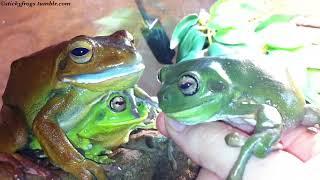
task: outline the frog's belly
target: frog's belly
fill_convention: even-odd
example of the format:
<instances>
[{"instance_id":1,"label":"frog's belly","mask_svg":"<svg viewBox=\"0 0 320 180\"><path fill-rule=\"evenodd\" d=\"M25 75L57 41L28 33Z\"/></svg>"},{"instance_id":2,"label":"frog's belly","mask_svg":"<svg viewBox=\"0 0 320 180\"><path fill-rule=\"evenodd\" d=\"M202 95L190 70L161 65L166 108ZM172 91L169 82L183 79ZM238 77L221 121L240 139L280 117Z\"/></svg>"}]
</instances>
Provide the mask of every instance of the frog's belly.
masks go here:
<instances>
[{"instance_id":1,"label":"frog's belly","mask_svg":"<svg viewBox=\"0 0 320 180\"><path fill-rule=\"evenodd\" d=\"M98 144L107 149L112 149L121 145L122 144L126 143L129 141L129 137L130 131L125 131L125 132L109 134L99 134L92 137L88 138L92 144Z\"/></svg>"},{"instance_id":2,"label":"frog's belly","mask_svg":"<svg viewBox=\"0 0 320 180\"><path fill-rule=\"evenodd\" d=\"M237 115L231 116L229 115L216 117L212 117L209 121L222 121L232 126L245 132L250 134L251 133L254 131L256 124L256 120L254 119L254 115L248 114L250 115L241 115L235 116Z\"/></svg>"}]
</instances>

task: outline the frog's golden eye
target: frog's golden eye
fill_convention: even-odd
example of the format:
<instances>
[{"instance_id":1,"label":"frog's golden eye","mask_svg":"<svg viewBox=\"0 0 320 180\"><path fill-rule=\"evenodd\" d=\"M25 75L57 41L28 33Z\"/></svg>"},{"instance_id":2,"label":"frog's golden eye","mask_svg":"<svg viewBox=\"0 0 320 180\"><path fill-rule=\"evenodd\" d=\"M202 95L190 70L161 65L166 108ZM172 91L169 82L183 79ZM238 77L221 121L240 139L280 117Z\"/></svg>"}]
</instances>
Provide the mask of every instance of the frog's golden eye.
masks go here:
<instances>
[{"instance_id":1,"label":"frog's golden eye","mask_svg":"<svg viewBox=\"0 0 320 180\"><path fill-rule=\"evenodd\" d=\"M91 59L93 55L92 49L92 45L90 42L86 41L76 41L71 44L69 48L69 55L72 60L76 63L80 64L89 62Z\"/></svg>"},{"instance_id":2,"label":"frog's golden eye","mask_svg":"<svg viewBox=\"0 0 320 180\"><path fill-rule=\"evenodd\" d=\"M178 86L180 90L183 94L187 96L191 96L195 94L198 90L199 85L198 82L197 78L190 74L186 74L186 75L181 76L178 82Z\"/></svg>"},{"instance_id":3,"label":"frog's golden eye","mask_svg":"<svg viewBox=\"0 0 320 180\"><path fill-rule=\"evenodd\" d=\"M120 96L115 96L117 97L113 97L110 102L110 105L109 105L112 111L117 112L121 112L125 110L126 108L126 101L124 97Z\"/></svg>"}]
</instances>

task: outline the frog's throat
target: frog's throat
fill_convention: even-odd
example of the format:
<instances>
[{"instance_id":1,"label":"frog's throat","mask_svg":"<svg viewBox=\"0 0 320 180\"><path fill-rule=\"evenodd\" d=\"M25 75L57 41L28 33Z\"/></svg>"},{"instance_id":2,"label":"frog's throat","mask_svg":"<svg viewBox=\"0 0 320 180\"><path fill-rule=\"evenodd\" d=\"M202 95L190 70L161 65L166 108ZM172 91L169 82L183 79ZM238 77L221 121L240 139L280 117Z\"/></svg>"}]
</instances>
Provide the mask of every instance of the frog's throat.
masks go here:
<instances>
[{"instance_id":1,"label":"frog's throat","mask_svg":"<svg viewBox=\"0 0 320 180\"><path fill-rule=\"evenodd\" d=\"M194 125L200 123L215 121L218 119L214 118L214 115L211 116L211 114L209 117L203 116L203 112L202 114L198 114L200 110L204 108L200 106L209 106L211 102L209 100L208 102L204 102L202 105L198 105L190 108L179 111L167 113L166 111L166 114L168 117L180 122L187 125Z\"/></svg>"},{"instance_id":2,"label":"frog's throat","mask_svg":"<svg viewBox=\"0 0 320 180\"><path fill-rule=\"evenodd\" d=\"M109 69L97 73L85 74L69 76L65 76L62 81L65 82L77 83L82 84L94 84L104 82L112 79L117 78L128 76L132 74L136 74L144 70L145 67L143 63L139 62L139 63L128 65L120 65L117 67L113 67Z\"/></svg>"}]
</instances>

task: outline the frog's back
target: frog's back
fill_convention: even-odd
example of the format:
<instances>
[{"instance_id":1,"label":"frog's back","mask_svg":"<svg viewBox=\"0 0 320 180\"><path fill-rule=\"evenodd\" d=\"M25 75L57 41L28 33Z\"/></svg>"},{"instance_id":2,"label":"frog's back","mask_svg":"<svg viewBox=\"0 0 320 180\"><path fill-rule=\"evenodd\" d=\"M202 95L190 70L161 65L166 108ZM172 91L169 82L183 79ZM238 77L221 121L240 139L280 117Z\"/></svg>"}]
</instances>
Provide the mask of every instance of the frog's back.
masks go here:
<instances>
[{"instance_id":1,"label":"frog's back","mask_svg":"<svg viewBox=\"0 0 320 180\"><path fill-rule=\"evenodd\" d=\"M234 85L237 90L243 93L243 96L247 96L248 99L253 101L259 104L267 104L273 106L278 109L288 127L296 126L298 120L303 116L304 110L305 101L300 88L294 82L287 68L281 64L277 64L269 61L233 60L223 59L219 60L219 58L217 61L222 64Z\"/></svg>"},{"instance_id":2,"label":"frog's back","mask_svg":"<svg viewBox=\"0 0 320 180\"><path fill-rule=\"evenodd\" d=\"M11 69L9 78L3 97L3 104L19 109L26 117L28 121L32 120L34 115L38 112L45 103L52 89L56 82L55 74L57 63L56 61L59 55L67 43L63 42L55 46L52 46L35 53L29 56L19 59L15 61L11 64Z\"/></svg>"}]
</instances>

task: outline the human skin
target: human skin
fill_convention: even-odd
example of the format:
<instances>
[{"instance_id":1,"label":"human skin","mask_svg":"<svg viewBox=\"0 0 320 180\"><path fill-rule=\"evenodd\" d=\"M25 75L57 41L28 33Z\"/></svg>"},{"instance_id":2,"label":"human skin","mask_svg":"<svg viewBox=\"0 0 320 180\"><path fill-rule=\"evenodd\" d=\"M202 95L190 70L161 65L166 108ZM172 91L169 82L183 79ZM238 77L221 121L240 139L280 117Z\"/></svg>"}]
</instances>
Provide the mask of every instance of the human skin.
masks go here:
<instances>
[{"instance_id":1,"label":"human skin","mask_svg":"<svg viewBox=\"0 0 320 180\"><path fill-rule=\"evenodd\" d=\"M241 134L246 135L246 134L224 123L220 122L205 123L192 126L186 126L176 121L171 120L162 113L160 113L157 119L157 128L162 134L170 138L196 163L202 167L198 176L197 180L220 180L225 179L237 158L241 148L230 147L225 142L224 137L231 132L237 131ZM312 133L304 127L299 127L289 131L282 135L281 140L282 150L273 151L265 158L261 159L254 157L250 159L243 177L244 180L269 180L288 179L292 180L304 179L313 180L320 179L320 173L317 172L320 165L320 135Z\"/></svg>"}]
</instances>

